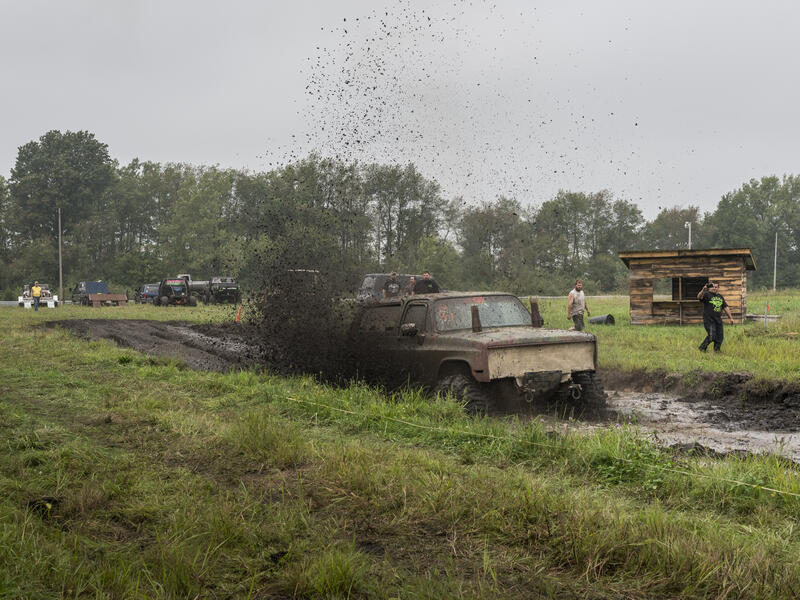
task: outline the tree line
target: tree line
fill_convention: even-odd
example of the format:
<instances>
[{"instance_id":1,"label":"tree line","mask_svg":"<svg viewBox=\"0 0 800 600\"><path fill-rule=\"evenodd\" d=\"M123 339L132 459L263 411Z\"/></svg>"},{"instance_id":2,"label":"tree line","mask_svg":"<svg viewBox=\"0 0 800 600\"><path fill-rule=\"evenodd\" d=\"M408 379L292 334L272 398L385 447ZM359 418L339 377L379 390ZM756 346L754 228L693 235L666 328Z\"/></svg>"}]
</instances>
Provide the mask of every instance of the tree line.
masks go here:
<instances>
[{"instance_id":1,"label":"tree line","mask_svg":"<svg viewBox=\"0 0 800 600\"><path fill-rule=\"evenodd\" d=\"M246 286L268 285L291 269L319 269L337 292L352 291L364 273L392 271L416 273L428 268L444 287L455 289L501 289L523 294L564 294L580 276L591 293L626 291L628 272L617 256L618 251L687 248L686 222L692 223L693 248L750 247L761 269L751 275L750 287L771 286L775 236L777 232L780 286L800 286L800 178L793 175L762 177L724 195L713 212L702 213L695 206L666 208L648 222L636 204L606 191L563 191L537 206L522 199L499 197L474 205L457 198L445 198L437 182L421 175L415 166L349 163L314 155L266 172L134 160L123 166L111 157L108 147L89 132L51 131L20 147L10 177L0 179L0 296L14 300L24 282L36 279L58 285L58 212L61 208L65 289L81 279L103 279L124 290L185 271L201 279L213 275L235 275Z\"/></svg>"}]
</instances>

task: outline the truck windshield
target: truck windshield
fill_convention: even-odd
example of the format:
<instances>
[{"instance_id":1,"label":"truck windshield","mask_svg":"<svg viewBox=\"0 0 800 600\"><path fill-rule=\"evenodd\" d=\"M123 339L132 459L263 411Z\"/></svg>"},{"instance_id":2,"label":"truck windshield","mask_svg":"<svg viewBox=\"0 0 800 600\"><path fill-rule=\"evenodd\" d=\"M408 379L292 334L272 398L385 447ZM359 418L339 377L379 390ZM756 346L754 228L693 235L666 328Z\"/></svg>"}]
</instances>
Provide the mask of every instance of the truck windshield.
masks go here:
<instances>
[{"instance_id":1,"label":"truck windshield","mask_svg":"<svg viewBox=\"0 0 800 600\"><path fill-rule=\"evenodd\" d=\"M530 325L530 315L519 299L513 296L469 296L471 297L450 298L437 301L434 306L434 317L436 329L442 331L472 329L472 322L471 307L477 305L482 328Z\"/></svg>"}]
</instances>

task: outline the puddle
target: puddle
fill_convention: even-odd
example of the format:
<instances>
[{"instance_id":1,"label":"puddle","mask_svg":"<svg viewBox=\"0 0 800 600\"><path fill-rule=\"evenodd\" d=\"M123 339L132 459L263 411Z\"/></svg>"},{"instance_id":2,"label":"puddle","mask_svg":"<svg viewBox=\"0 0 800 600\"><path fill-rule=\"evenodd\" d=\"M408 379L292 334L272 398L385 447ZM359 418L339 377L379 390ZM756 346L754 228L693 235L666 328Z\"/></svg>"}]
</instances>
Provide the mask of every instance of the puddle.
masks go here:
<instances>
[{"instance_id":1,"label":"puddle","mask_svg":"<svg viewBox=\"0 0 800 600\"><path fill-rule=\"evenodd\" d=\"M721 453L740 452L762 453L774 452L796 461L800 461L800 432L796 431L745 428L739 414L746 411L746 407L740 408L703 401L692 402L658 393L642 393L623 391L609 391L607 405L609 410L615 413L619 422L630 422L644 432L651 433L659 445L670 446L677 444L698 444ZM771 407L771 412L784 412L793 410L788 408ZM782 417L795 417L791 415L781 414Z\"/></svg>"}]
</instances>

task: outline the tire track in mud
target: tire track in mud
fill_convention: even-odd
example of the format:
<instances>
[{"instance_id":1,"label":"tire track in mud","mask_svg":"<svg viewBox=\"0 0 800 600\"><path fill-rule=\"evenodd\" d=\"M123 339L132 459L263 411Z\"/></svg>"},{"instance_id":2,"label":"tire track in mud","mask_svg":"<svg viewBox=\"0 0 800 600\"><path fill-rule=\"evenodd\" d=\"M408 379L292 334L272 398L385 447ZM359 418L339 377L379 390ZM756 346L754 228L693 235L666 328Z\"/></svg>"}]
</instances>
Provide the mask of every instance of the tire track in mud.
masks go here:
<instances>
[{"instance_id":1,"label":"tire track in mud","mask_svg":"<svg viewBox=\"0 0 800 600\"><path fill-rule=\"evenodd\" d=\"M63 328L84 339L94 341L108 339L123 347L128 347L146 354L183 361L190 369L224 372L257 367L260 363L260 349L241 333L210 325L200 325L183 322L168 322L126 319L80 319L80 320L47 321L46 326Z\"/></svg>"}]
</instances>

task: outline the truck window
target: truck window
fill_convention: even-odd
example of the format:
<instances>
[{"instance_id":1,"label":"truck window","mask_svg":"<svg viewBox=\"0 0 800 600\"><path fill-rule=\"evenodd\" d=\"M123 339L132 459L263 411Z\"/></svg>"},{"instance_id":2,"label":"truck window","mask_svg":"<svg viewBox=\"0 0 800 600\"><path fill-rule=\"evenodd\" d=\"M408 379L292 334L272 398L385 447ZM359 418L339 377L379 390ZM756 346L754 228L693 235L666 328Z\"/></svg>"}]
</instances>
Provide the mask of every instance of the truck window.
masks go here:
<instances>
[{"instance_id":1,"label":"truck window","mask_svg":"<svg viewBox=\"0 0 800 600\"><path fill-rule=\"evenodd\" d=\"M382 333L394 333L397 327L401 307L397 305L389 306L377 306L366 309L363 314L360 324L360 331L363 333L369 332Z\"/></svg>"},{"instance_id":2,"label":"truck window","mask_svg":"<svg viewBox=\"0 0 800 600\"><path fill-rule=\"evenodd\" d=\"M405 313L401 324L413 323L416 327L418 331L424 331L426 328L426 324L427 306L424 304L414 304L409 306Z\"/></svg>"}]
</instances>

